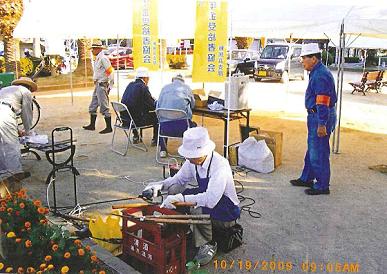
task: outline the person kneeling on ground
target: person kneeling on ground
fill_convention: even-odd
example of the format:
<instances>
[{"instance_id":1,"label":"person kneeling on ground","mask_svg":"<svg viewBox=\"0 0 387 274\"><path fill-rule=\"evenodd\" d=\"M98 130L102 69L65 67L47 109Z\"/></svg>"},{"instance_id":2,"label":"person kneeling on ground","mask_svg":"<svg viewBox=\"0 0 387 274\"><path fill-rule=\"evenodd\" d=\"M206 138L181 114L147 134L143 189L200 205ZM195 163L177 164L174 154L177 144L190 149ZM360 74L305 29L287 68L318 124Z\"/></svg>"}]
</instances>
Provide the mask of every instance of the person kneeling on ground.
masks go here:
<instances>
[{"instance_id":1,"label":"person kneeling on ground","mask_svg":"<svg viewBox=\"0 0 387 274\"><path fill-rule=\"evenodd\" d=\"M184 79L181 74L177 74L176 76L172 78L172 83L168 84L162 88L159 98L156 105L156 109L167 109L180 110L185 112L189 121L189 127L195 127L196 123L192 121L192 110L195 105L195 100L192 91L190 87L184 83ZM187 128L187 124L186 120L174 120L168 117L163 117L161 114L159 117L159 122L161 127L160 131L167 135L172 136L181 137L183 133ZM161 149L160 150L160 157L164 159L167 155L167 138L160 138L159 140Z\"/></svg>"},{"instance_id":2,"label":"person kneeling on ground","mask_svg":"<svg viewBox=\"0 0 387 274\"><path fill-rule=\"evenodd\" d=\"M191 214L210 214L212 224L208 225L193 225L193 238L195 246L200 248L194 259L198 261L201 266L209 263L215 255L217 250L217 243L213 241L212 228L228 229L236 225L236 221L240 216L239 200L237 196L232 174L231 168L227 160L215 151L215 143L210 140L207 129L200 127L195 127L185 131L183 135L183 143L178 150L179 154L187 159L176 175L163 181L149 184L144 190L153 189L154 192L161 190L167 191L169 195L164 201L161 206L166 208L175 209L174 202L190 202L196 204L195 208L191 210ZM198 187L194 188L187 188L188 183L194 180L196 180Z\"/></svg>"}]
</instances>

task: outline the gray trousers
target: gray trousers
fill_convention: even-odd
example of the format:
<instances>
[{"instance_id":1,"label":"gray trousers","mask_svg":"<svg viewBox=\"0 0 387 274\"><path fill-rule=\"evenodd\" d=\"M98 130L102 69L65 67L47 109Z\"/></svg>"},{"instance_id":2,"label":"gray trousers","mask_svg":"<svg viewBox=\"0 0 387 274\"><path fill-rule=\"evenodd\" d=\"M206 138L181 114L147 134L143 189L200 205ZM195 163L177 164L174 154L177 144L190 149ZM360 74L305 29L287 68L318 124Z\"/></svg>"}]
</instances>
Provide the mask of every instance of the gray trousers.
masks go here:
<instances>
[{"instance_id":1,"label":"gray trousers","mask_svg":"<svg viewBox=\"0 0 387 274\"><path fill-rule=\"evenodd\" d=\"M18 132L16 116L14 112L7 106L0 104L0 174L5 173L14 174L22 171L21 156L20 149L20 145L18 137Z\"/></svg>"},{"instance_id":2,"label":"gray trousers","mask_svg":"<svg viewBox=\"0 0 387 274\"><path fill-rule=\"evenodd\" d=\"M225 222L211 219L211 224L207 225L198 224L196 225L190 225L193 233L193 239L195 247L199 247L211 241L212 239L212 227L229 228L235 225L237 221ZM169 187L168 190L168 195L174 195L183 192L186 188L182 186L177 184ZM194 215L198 215L202 214L202 207L196 208L190 208L190 213Z\"/></svg>"},{"instance_id":3,"label":"gray trousers","mask_svg":"<svg viewBox=\"0 0 387 274\"><path fill-rule=\"evenodd\" d=\"M100 107L100 113L105 117L109 117L111 116L109 108L109 104L108 89L107 85L102 85L97 83L95 86L94 92L93 93L91 102L89 106L89 113L92 114L96 115L97 113L97 108Z\"/></svg>"}]
</instances>

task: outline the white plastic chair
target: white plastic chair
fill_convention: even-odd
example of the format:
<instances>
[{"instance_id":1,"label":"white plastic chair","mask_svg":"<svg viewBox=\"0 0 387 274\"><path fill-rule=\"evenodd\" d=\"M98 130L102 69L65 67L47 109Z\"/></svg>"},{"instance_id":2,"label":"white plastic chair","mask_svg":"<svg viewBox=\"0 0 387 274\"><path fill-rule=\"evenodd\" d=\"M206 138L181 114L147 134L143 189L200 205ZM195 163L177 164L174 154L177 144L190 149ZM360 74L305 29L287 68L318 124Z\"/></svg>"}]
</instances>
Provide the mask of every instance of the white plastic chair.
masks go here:
<instances>
[{"instance_id":1,"label":"white plastic chair","mask_svg":"<svg viewBox=\"0 0 387 274\"><path fill-rule=\"evenodd\" d=\"M111 146L111 150L123 156L126 156L129 146L130 145L136 148L146 152L148 151L148 147L146 145L143 141L142 134L142 130L144 129L153 127L153 125L139 126L136 125L126 105L119 102L111 102L112 107L116 115L116 119L113 128L113 134ZM124 153L114 149L114 141L117 128L123 130L127 138L126 148ZM139 134L139 144L134 144L132 140L132 129L136 129ZM128 127L124 126L123 120L120 115L121 112L126 112L130 120Z\"/></svg>"},{"instance_id":2,"label":"white plastic chair","mask_svg":"<svg viewBox=\"0 0 387 274\"><path fill-rule=\"evenodd\" d=\"M159 153L160 142L160 138L182 139L182 136L176 137L178 136L171 136L164 133L162 131L163 122L160 122L164 119L169 120L165 122L169 122L175 120L185 120L187 124L187 130L190 126L189 119L187 114L185 111L181 110L173 109L161 108L157 108L156 110L156 114L158 118L159 122L158 135L156 153L156 162L162 164L167 164L167 162L163 161L161 161ZM170 155L173 157L182 157L179 155Z\"/></svg>"}]
</instances>

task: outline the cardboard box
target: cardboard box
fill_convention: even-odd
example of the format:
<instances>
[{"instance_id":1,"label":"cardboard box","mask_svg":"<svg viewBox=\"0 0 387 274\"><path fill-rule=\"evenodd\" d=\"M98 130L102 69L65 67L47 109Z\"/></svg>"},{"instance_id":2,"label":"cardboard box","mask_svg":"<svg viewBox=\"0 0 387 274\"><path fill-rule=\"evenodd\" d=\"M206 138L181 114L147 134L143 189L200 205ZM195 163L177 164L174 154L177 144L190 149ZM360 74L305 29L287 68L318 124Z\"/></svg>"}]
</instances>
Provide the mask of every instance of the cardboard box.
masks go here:
<instances>
[{"instance_id":1,"label":"cardboard box","mask_svg":"<svg viewBox=\"0 0 387 274\"><path fill-rule=\"evenodd\" d=\"M265 140L265 141L269 148L272 152L274 157L274 166L277 167L282 164L282 151L283 137L283 133L281 132L268 131L264 130L260 130L258 135L254 133L250 135L255 138L257 140Z\"/></svg>"},{"instance_id":2,"label":"cardboard box","mask_svg":"<svg viewBox=\"0 0 387 274\"><path fill-rule=\"evenodd\" d=\"M238 144L233 144L228 147L228 152L229 162L231 166L237 166L238 164L238 149L241 144L242 143L236 143Z\"/></svg>"},{"instance_id":3,"label":"cardboard box","mask_svg":"<svg viewBox=\"0 0 387 274\"><path fill-rule=\"evenodd\" d=\"M194 96L195 102L195 106L198 107L206 107L207 105L207 101L204 89L195 89L192 91Z\"/></svg>"}]
</instances>

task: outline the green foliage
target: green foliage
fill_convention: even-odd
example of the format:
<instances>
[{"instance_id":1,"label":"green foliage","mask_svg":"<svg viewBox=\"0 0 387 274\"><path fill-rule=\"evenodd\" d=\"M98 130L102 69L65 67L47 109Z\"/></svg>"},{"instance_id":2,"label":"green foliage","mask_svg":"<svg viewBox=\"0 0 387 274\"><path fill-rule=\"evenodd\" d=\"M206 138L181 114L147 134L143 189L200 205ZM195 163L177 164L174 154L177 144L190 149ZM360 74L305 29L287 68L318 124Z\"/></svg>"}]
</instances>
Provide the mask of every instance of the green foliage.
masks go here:
<instances>
[{"instance_id":1,"label":"green foliage","mask_svg":"<svg viewBox=\"0 0 387 274\"><path fill-rule=\"evenodd\" d=\"M100 264L96 256L91 251L89 246L83 247L80 240L71 237L68 231L61 230L61 227L54 225L49 225L45 215L49 210L41 206L41 202L37 200L33 201L27 199L25 191L21 190L20 192L12 194L1 200L0 215L1 231L0 238L1 242L0 272L12 266L13 272L21 272L21 268L25 272L29 273L33 269L42 273L73 273L78 273L82 271L85 273L105 273Z\"/></svg>"},{"instance_id":2,"label":"green foliage","mask_svg":"<svg viewBox=\"0 0 387 274\"><path fill-rule=\"evenodd\" d=\"M359 57L344 57L345 63L359 63L360 61Z\"/></svg>"},{"instance_id":3,"label":"green foliage","mask_svg":"<svg viewBox=\"0 0 387 274\"><path fill-rule=\"evenodd\" d=\"M322 63L325 64L326 64L326 59L328 56L328 65L331 65L334 61L334 57L332 53L331 55L331 53L324 50L322 53Z\"/></svg>"}]
</instances>

